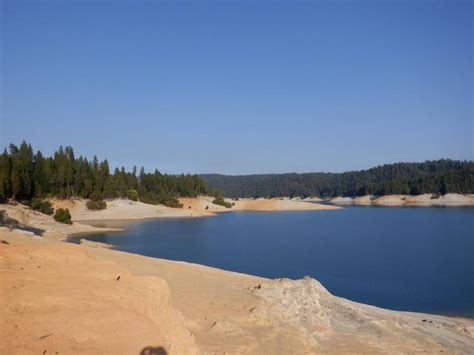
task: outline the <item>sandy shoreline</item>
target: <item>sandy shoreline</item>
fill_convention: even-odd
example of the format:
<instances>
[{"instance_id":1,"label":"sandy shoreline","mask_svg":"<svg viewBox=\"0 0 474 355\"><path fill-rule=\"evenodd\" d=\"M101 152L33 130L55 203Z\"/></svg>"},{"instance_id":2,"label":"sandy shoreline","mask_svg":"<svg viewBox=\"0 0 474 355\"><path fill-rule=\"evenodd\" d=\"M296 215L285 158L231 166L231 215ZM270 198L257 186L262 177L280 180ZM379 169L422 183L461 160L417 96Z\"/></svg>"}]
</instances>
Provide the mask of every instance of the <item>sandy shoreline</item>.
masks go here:
<instances>
[{"instance_id":1,"label":"sandy shoreline","mask_svg":"<svg viewBox=\"0 0 474 355\"><path fill-rule=\"evenodd\" d=\"M336 197L329 200L330 204L343 205L350 205L383 206L388 207L392 206L423 207L474 207L474 195L470 195L454 194L453 193L440 196L436 196L431 194L415 195L394 195L376 196L368 195L354 198L350 197Z\"/></svg>"},{"instance_id":2,"label":"sandy shoreline","mask_svg":"<svg viewBox=\"0 0 474 355\"><path fill-rule=\"evenodd\" d=\"M469 353L474 346L474 320L386 310L349 301L332 295L317 281L309 278L302 280L271 280L188 263L151 258L108 249L93 243L74 244L62 242L63 237L74 234L96 232L102 229L77 222L70 226L57 223L51 218L22 206L1 205L0 209L6 210L8 215L29 226L42 227L44 237L37 237L0 227L0 316L2 320L0 353L17 354L31 353L50 354L138 354L146 348L162 348L170 354L227 353L277 354L298 353L389 353L430 352Z\"/></svg>"},{"instance_id":3,"label":"sandy shoreline","mask_svg":"<svg viewBox=\"0 0 474 355\"><path fill-rule=\"evenodd\" d=\"M161 205L151 205L140 202L123 199L107 200L107 209L98 211L91 211L87 209L85 200L79 199L63 200L51 199L54 208L68 208L71 213L73 221L127 220L137 220L157 218L163 218L200 217L213 216L219 213L238 211L293 211L310 210L319 211L339 209L341 207L320 204L303 201L275 199L259 199L253 200L247 199L233 200L227 199L227 201L234 204L231 208L226 208L212 203L213 197L201 196L197 198L180 198L179 201L183 204L183 208L171 208Z\"/></svg>"},{"instance_id":4,"label":"sandy shoreline","mask_svg":"<svg viewBox=\"0 0 474 355\"><path fill-rule=\"evenodd\" d=\"M151 205L140 202L123 199L107 200L107 209L96 211L87 210L86 200L78 199L59 200L54 198L50 200L54 208L68 208L72 217L73 225L58 224L52 217L33 210L26 206L19 204L14 205L8 204L0 204L0 210L4 210L7 215L26 227L39 229L44 231L43 235L49 238L62 240L70 236L79 236L97 232L118 231L123 230L123 223L149 219L164 218L197 218L214 216L220 213L235 211L293 211L310 210L317 211L336 210L342 208L337 206L331 206L299 201L283 201L279 199L265 200L251 200L231 201L236 204L230 209L212 203L212 197L201 196L197 198L181 198L179 202L183 203L183 208L172 208L161 205ZM93 226L105 221L109 225L113 222L119 224L116 229L109 226L102 227Z\"/></svg>"}]
</instances>

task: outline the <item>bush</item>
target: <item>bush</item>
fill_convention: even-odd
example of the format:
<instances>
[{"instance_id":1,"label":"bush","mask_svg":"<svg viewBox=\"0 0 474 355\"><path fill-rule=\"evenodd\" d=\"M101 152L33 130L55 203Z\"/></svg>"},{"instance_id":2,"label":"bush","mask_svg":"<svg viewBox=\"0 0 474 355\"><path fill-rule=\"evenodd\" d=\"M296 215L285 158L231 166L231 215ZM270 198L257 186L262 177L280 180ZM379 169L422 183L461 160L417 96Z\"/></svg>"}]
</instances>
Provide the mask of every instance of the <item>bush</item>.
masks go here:
<instances>
[{"instance_id":1,"label":"bush","mask_svg":"<svg viewBox=\"0 0 474 355\"><path fill-rule=\"evenodd\" d=\"M157 201L150 197L146 196L140 196L139 199L139 201L146 204L157 205L158 203Z\"/></svg>"},{"instance_id":2,"label":"bush","mask_svg":"<svg viewBox=\"0 0 474 355\"><path fill-rule=\"evenodd\" d=\"M46 200L43 200L39 198L33 198L35 199L31 200L31 205L30 203L31 208L40 212L48 215L52 215L54 212L54 210L50 202Z\"/></svg>"},{"instance_id":3,"label":"bush","mask_svg":"<svg viewBox=\"0 0 474 355\"><path fill-rule=\"evenodd\" d=\"M223 197L217 197L211 202L214 204L226 207L227 208L231 208L232 206L232 204L228 202L225 201Z\"/></svg>"},{"instance_id":4,"label":"bush","mask_svg":"<svg viewBox=\"0 0 474 355\"><path fill-rule=\"evenodd\" d=\"M72 224L71 217L71 215L68 209L58 208L60 209L57 209L54 215L54 219L58 222L66 224Z\"/></svg>"},{"instance_id":5,"label":"bush","mask_svg":"<svg viewBox=\"0 0 474 355\"><path fill-rule=\"evenodd\" d=\"M129 200L136 201L138 200L138 192L136 190L132 189L131 189L127 192L127 196Z\"/></svg>"},{"instance_id":6,"label":"bush","mask_svg":"<svg viewBox=\"0 0 474 355\"><path fill-rule=\"evenodd\" d=\"M178 208L182 208L183 206L177 199L168 195L162 195L158 196L141 196L139 197L139 201L145 203L155 205L161 204L167 206L167 207Z\"/></svg>"},{"instance_id":7,"label":"bush","mask_svg":"<svg viewBox=\"0 0 474 355\"><path fill-rule=\"evenodd\" d=\"M107 208L107 205L105 201L103 200L90 200L86 203L86 207L90 210L102 210Z\"/></svg>"},{"instance_id":8,"label":"bush","mask_svg":"<svg viewBox=\"0 0 474 355\"><path fill-rule=\"evenodd\" d=\"M103 197L101 193L97 191L94 191L94 192L90 194L89 199L92 201L102 201L103 199Z\"/></svg>"},{"instance_id":9,"label":"bush","mask_svg":"<svg viewBox=\"0 0 474 355\"><path fill-rule=\"evenodd\" d=\"M183 204L179 203L179 201L177 199L173 198L167 198L167 199L163 201L163 204L168 207L175 208L182 208L183 206Z\"/></svg>"}]
</instances>

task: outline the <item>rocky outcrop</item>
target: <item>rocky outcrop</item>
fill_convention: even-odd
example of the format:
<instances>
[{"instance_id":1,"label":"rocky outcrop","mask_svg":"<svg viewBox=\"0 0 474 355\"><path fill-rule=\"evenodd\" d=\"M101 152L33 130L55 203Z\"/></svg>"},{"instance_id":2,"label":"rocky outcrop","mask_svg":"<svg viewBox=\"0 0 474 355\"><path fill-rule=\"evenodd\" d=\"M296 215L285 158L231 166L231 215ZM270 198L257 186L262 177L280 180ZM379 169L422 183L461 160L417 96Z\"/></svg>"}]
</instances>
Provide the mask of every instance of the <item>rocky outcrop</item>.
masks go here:
<instances>
[{"instance_id":1,"label":"rocky outcrop","mask_svg":"<svg viewBox=\"0 0 474 355\"><path fill-rule=\"evenodd\" d=\"M308 342L323 352L333 352L342 351L350 340L350 352L409 353L443 351L468 354L474 349L474 322L470 320L450 318L423 314L391 311L354 302L331 295L319 282L309 277L300 280L281 279L260 284L252 289L253 293L267 302L268 306L254 311L257 316L271 320L272 324L288 324L305 336Z\"/></svg>"}]
</instances>

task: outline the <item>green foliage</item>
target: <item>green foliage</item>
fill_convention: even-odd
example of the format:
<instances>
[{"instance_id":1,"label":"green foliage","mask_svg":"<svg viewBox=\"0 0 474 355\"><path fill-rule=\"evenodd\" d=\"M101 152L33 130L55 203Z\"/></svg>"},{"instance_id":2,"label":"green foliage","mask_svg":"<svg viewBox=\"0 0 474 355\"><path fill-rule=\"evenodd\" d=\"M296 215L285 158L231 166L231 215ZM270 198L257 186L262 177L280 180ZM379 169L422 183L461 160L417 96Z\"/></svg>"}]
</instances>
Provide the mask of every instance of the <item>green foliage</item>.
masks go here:
<instances>
[{"instance_id":1,"label":"green foliage","mask_svg":"<svg viewBox=\"0 0 474 355\"><path fill-rule=\"evenodd\" d=\"M107 208L107 205L105 201L103 200L90 200L86 203L86 207L90 210L102 210Z\"/></svg>"},{"instance_id":2,"label":"green foliage","mask_svg":"<svg viewBox=\"0 0 474 355\"><path fill-rule=\"evenodd\" d=\"M58 209L57 209L54 215L54 219L58 222L66 224L72 224L71 217L69 210L70 209L66 209L60 208Z\"/></svg>"},{"instance_id":3,"label":"green foliage","mask_svg":"<svg viewBox=\"0 0 474 355\"><path fill-rule=\"evenodd\" d=\"M397 194L417 194L430 193L438 195L449 193L474 194L474 162L468 161L438 160L421 163L402 163L379 166L368 170L347 172L338 174L324 173L256 175L240 176L208 175L171 175L161 174L157 169L152 173L146 173L144 169L127 172L123 167L115 169L112 174L107 160L100 161L95 155L91 161L81 156L77 158L72 147L61 147L50 157L45 157L39 151L34 155L31 145L23 141L19 147L13 144L0 155L0 201L12 200L28 200L50 196L62 198L79 197L101 200L105 198L128 198L130 189L135 191L133 198L175 207L179 206L178 197L195 197L199 195L210 195L223 198L224 194L228 197L263 197L267 198L285 196L294 197L321 196L319 197Z\"/></svg>"},{"instance_id":4,"label":"green foliage","mask_svg":"<svg viewBox=\"0 0 474 355\"><path fill-rule=\"evenodd\" d=\"M170 198L166 199L161 203L168 207L175 208L182 208L183 206L183 204L179 203L179 201L177 199L173 198Z\"/></svg>"},{"instance_id":5,"label":"green foliage","mask_svg":"<svg viewBox=\"0 0 474 355\"><path fill-rule=\"evenodd\" d=\"M45 157L39 150L35 155L31 146L23 141L19 148L12 143L0 156L0 201L12 200L30 200L35 197L40 198L51 196L62 198L75 197L89 198L93 201L100 201L104 198L128 198L137 201L139 196L155 203L165 203L169 205L177 206L177 197L194 197L200 194L209 194L209 189L206 183L196 175L170 175L162 174L157 170L152 173L146 173L142 167L138 176L136 167L133 172L128 172L122 167L111 172L109 164L107 160L100 161L95 155L91 161L81 156L77 158L72 147L61 147L50 157ZM134 191L129 195L129 191Z\"/></svg>"},{"instance_id":6,"label":"green foliage","mask_svg":"<svg viewBox=\"0 0 474 355\"><path fill-rule=\"evenodd\" d=\"M168 195L169 196L156 196L144 195L146 196L141 196L139 197L139 201L145 203L155 205L160 204L164 205L168 207L177 208L182 208L183 206L177 199Z\"/></svg>"},{"instance_id":7,"label":"green foliage","mask_svg":"<svg viewBox=\"0 0 474 355\"><path fill-rule=\"evenodd\" d=\"M32 199L30 204L31 208L40 212L48 215L52 215L54 212L54 210L50 202L46 200L43 200L39 198L35 198L33 199Z\"/></svg>"},{"instance_id":8,"label":"green foliage","mask_svg":"<svg viewBox=\"0 0 474 355\"><path fill-rule=\"evenodd\" d=\"M11 182L10 178L11 172L11 160L6 149L0 156L0 202L5 202L8 196L11 196Z\"/></svg>"},{"instance_id":9,"label":"green foliage","mask_svg":"<svg viewBox=\"0 0 474 355\"><path fill-rule=\"evenodd\" d=\"M101 193L97 191L94 191L94 192L90 194L89 198L90 200L95 202L98 201L102 201L103 199L103 197Z\"/></svg>"},{"instance_id":10,"label":"green foliage","mask_svg":"<svg viewBox=\"0 0 474 355\"><path fill-rule=\"evenodd\" d=\"M443 160L427 161L423 163L401 163L385 165L366 170L341 173L268 174L239 176L229 176L212 174L200 176L214 189L224 191L227 197L246 197L255 198L262 197L267 198L287 196L292 197L302 197L317 196L322 197L399 194L419 194L430 193L438 195L449 193L459 193L470 194L474 193L474 162L470 161Z\"/></svg>"},{"instance_id":11,"label":"green foliage","mask_svg":"<svg viewBox=\"0 0 474 355\"><path fill-rule=\"evenodd\" d=\"M132 189L129 189L127 193L127 197L128 199L133 201L137 201L139 196L138 197L138 192L136 190Z\"/></svg>"},{"instance_id":12,"label":"green foliage","mask_svg":"<svg viewBox=\"0 0 474 355\"><path fill-rule=\"evenodd\" d=\"M232 203L226 202L223 197L220 196L216 198L211 202L214 204L226 207L227 208L231 208L233 206Z\"/></svg>"},{"instance_id":13,"label":"green foliage","mask_svg":"<svg viewBox=\"0 0 474 355\"><path fill-rule=\"evenodd\" d=\"M160 203L156 200L150 197L146 196L140 196L139 201L143 203L154 205L156 205Z\"/></svg>"}]
</instances>

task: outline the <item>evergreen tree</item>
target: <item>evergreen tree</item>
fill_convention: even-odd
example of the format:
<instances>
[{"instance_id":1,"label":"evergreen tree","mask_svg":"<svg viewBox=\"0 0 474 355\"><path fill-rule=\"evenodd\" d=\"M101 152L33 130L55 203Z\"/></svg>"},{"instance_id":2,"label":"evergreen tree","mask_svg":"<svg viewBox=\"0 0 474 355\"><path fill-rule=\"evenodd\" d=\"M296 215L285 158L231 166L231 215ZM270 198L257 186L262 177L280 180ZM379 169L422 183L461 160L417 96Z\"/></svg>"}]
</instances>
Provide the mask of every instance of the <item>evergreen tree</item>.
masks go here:
<instances>
[{"instance_id":1,"label":"evergreen tree","mask_svg":"<svg viewBox=\"0 0 474 355\"><path fill-rule=\"evenodd\" d=\"M0 156L0 201L4 200L6 197L11 195L10 181L11 169L11 165L10 158L6 149Z\"/></svg>"},{"instance_id":2,"label":"evergreen tree","mask_svg":"<svg viewBox=\"0 0 474 355\"><path fill-rule=\"evenodd\" d=\"M84 157L75 158L73 147L61 147L50 157L44 157L40 150L34 155L31 145L23 141L19 148L12 143L0 156L0 200L7 199L29 200L35 197L57 196L62 198L77 196L88 198L95 192L106 198L127 197L128 190L136 190L140 201L151 203L161 203L176 207L180 196L196 196L200 194L216 194L212 191L221 190L229 197L321 196L326 197L339 195L352 196L371 194L417 194L474 193L474 163L470 161L439 160L420 163L402 163L385 165L362 171L355 171L338 174L324 173L253 175L243 176L204 175L200 176L187 174L175 175L162 174L156 169L151 173L146 173L142 166L137 177L136 166L132 172L116 168L111 175L108 160L99 161L96 155L91 162ZM208 183L214 188L209 188Z\"/></svg>"},{"instance_id":3,"label":"evergreen tree","mask_svg":"<svg viewBox=\"0 0 474 355\"><path fill-rule=\"evenodd\" d=\"M20 176L20 171L19 150L17 146L13 144L10 144L10 152L11 170L10 175L11 197L16 200L20 192L21 187Z\"/></svg>"},{"instance_id":4,"label":"evergreen tree","mask_svg":"<svg viewBox=\"0 0 474 355\"><path fill-rule=\"evenodd\" d=\"M33 187L34 185L34 196L38 197L42 197L49 189L47 178L45 171L45 160L41 152L39 150L34 158Z\"/></svg>"}]
</instances>

